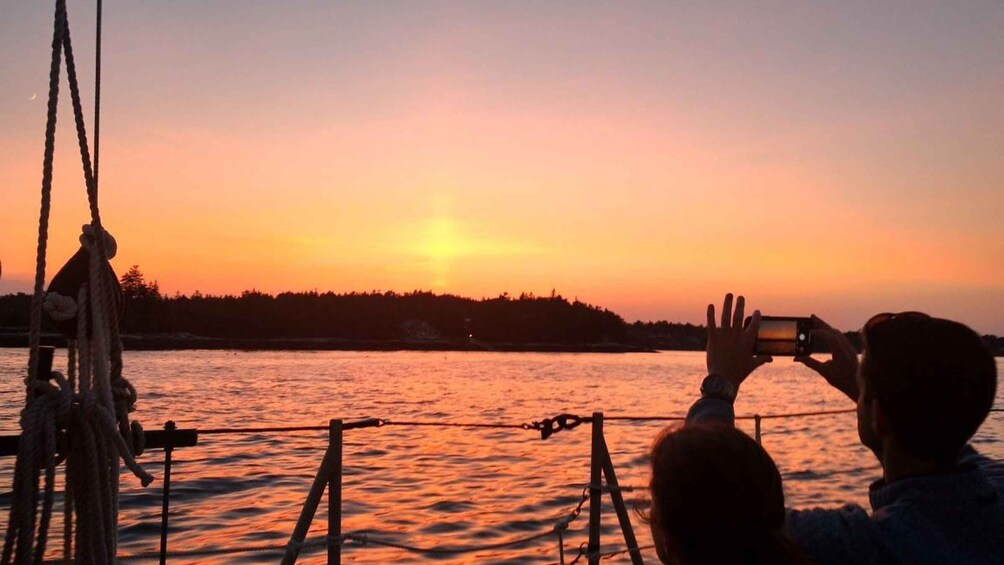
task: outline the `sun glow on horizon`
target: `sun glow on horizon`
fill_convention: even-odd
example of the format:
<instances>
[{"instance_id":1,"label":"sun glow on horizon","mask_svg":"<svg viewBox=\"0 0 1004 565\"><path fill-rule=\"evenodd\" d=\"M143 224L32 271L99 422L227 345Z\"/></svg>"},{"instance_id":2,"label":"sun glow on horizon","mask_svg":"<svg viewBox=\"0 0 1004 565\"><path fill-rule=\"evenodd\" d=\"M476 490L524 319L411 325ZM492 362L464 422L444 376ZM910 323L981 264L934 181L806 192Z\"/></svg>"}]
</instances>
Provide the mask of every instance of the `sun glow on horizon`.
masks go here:
<instances>
[{"instance_id":1,"label":"sun glow on horizon","mask_svg":"<svg viewBox=\"0 0 1004 565\"><path fill-rule=\"evenodd\" d=\"M110 11L103 55L101 191L103 220L120 244L115 266L121 273L135 263L167 293L326 290L335 292L426 289L474 297L556 290L633 318L701 322L704 305L727 291L744 292L777 314L803 315L810 309L853 327L878 310L930 310L994 333L1004 333L1004 165L996 142L1004 117L999 62L1004 49L1004 11L934 3L899 13L854 0L830 5L795 3L774 13L747 5L562 3L424 3L407 12L382 3L306 4L293 11L267 4L240 13L214 3L123 4ZM40 3L13 3L0 23L0 49L18 56L0 77L0 148L0 257L4 269L0 293L31 290L52 14ZM63 97L59 110L49 275L72 253L87 213L69 105ZM81 53L92 53L82 13L74 40ZM90 77L88 57L80 57L78 73ZM86 104L93 99L86 80L81 91Z\"/></svg>"}]
</instances>

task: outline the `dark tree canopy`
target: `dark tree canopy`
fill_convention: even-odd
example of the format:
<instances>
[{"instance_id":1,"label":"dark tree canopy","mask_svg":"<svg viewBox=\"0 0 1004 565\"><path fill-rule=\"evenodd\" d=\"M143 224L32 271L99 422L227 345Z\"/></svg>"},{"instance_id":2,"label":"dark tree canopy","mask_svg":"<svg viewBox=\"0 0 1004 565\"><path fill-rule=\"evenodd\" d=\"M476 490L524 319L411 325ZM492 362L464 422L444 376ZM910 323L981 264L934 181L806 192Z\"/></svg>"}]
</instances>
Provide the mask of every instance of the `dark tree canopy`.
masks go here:
<instances>
[{"instance_id":1,"label":"dark tree canopy","mask_svg":"<svg viewBox=\"0 0 1004 565\"><path fill-rule=\"evenodd\" d=\"M212 296L199 294L161 298L156 301L157 312L136 322L137 326L122 328L126 332L188 333L205 337L269 338L420 339L475 339L487 342L542 343L619 341L624 338L624 321L613 312L577 301L569 301L560 296L542 298L525 295L516 300L505 296L480 300L420 291L400 294L393 292L346 293L286 292L275 296L250 289L239 295ZM127 313L131 303L139 299L126 301Z\"/></svg>"},{"instance_id":2,"label":"dark tree canopy","mask_svg":"<svg viewBox=\"0 0 1004 565\"><path fill-rule=\"evenodd\" d=\"M160 295L158 283L154 280L151 284L146 282L144 276L137 265L133 265L126 273L121 276L120 281L122 292L125 299L143 298L160 299Z\"/></svg>"},{"instance_id":3,"label":"dark tree canopy","mask_svg":"<svg viewBox=\"0 0 1004 565\"><path fill-rule=\"evenodd\" d=\"M345 293L285 292L273 295L251 289L238 295L187 295L163 296L156 281L148 282L136 264L121 276L123 308L120 320L123 334L184 334L214 338L289 339L329 338L352 340L475 340L486 343L538 344L577 344L614 342L656 349L703 350L707 333L703 326L663 321L626 323L615 312L576 300L568 300L553 290L546 298L523 292L516 299L505 292L494 298L474 299L425 291L403 293L374 291ZM26 331L29 321L31 295L22 293L0 296L0 327L6 332ZM985 341L995 354L1004 354L1004 338L985 336ZM44 315L44 329L53 329Z\"/></svg>"}]
</instances>

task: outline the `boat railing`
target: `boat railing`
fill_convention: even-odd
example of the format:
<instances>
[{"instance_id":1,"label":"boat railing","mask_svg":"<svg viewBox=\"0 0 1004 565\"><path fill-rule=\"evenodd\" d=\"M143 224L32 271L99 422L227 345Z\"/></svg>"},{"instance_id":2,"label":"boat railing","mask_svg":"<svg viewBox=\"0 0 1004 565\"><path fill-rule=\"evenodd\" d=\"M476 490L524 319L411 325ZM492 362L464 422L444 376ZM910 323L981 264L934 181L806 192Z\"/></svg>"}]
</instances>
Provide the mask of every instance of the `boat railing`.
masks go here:
<instances>
[{"instance_id":1,"label":"boat railing","mask_svg":"<svg viewBox=\"0 0 1004 565\"><path fill-rule=\"evenodd\" d=\"M204 557L251 553L282 554L283 565L294 564L302 551L326 548L328 564L340 564L342 547L384 546L410 552L440 557L519 547L552 536L557 538L558 565L566 565L564 534L588 504L588 541L579 544L577 553L567 564L576 564L584 557L590 565L615 555L628 553L634 565L643 564L641 552L651 547L638 545L622 493L647 487L619 486L603 431L604 422L669 422L686 420L681 416L606 416L600 411L587 417L567 413L527 423L424 421L370 418L351 420L333 419L325 426L235 427L230 428L182 429L169 420L162 429L145 432L145 449L164 449L160 522L160 546L157 552L117 556L122 561L158 559L164 565L172 557ZM364 533L342 533L342 488L343 438L346 431L392 426L514 429L538 432L543 440L558 432L574 429L583 424L591 425L590 478L577 505L555 522L552 527L514 539L478 545L429 547L399 542ZM173 460L173 450L197 446L201 436L326 431L329 443L287 544L180 550L168 550L168 542ZM614 551L601 552L600 525L603 492L609 494L626 546ZM819 417L852 413L856 409L843 409L737 416L736 420L753 420L754 438L761 443L763 420ZM307 534L325 492L328 497L327 532L325 536L308 539ZM0 457L17 455L19 435L0 435ZM993 408L990 413L1004 413L1004 408ZM71 562L68 553L63 562Z\"/></svg>"}]
</instances>

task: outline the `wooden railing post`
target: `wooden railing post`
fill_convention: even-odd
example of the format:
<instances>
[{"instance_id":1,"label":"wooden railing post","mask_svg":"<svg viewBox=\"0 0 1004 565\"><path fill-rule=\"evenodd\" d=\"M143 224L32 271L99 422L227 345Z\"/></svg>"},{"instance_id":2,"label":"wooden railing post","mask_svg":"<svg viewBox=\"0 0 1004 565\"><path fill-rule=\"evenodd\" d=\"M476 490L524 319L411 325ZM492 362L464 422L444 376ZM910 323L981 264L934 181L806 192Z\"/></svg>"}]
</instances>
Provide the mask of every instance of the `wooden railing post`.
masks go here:
<instances>
[{"instance_id":1,"label":"wooden railing post","mask_svg":"<svg viewBox=\"0 0 1004 565\"><path fill-rule=\"evenodd\" d=\"M600 530L602 495L603 432L603 412L593 412L592 417L592 433L590 467L590 474L589 539L587 549L588 565L598 565L600 558Z\"/></svg>"},{"instance_id":2,"label":"wooden railing post","mask_svg":"<svg viewBox=\"0 0 1004 565\"><path fill-rule=\"evenodd\" d=\"M633 565L643 565L643 561L633 529L630 518L615 472L609 450L604 438L601 437L603 454L603 471L613 504L624 538Z\"/></svg>"},{"instance_id":3,"label":"wooden railing post","mask_svg":"<svg viewBox=\"0 0 1004 565\"><path fill-rule=\"evenodd\" d=\"M305 539L327 485L332 474L333 460L335 453L331 443L333 438L329 437L329 444L300 513L299 517L292 533L282 560L282 565L291 565L296 562L302 545ZM342 434L338 433L338 453L340 461L341 446L340 441ZM342 429L341 420L337 420L339 432ZM333 427L329 424L329 430Z\"/></svg>"},{"instance_id":4,"label":"wooden railing post","mask_svg":"<svg viewBox=\"0 0 1004 565\"><path fill-rule=\"evenodd\" d=\"M342 446L343 424L342 420L329 420L329 445L328 449L331 454L331 471L328 482L328 565L340 565L341 535L342 470Z\"/></svg>"},{"instance_id":5,"label":"wooden railing post","mask_svg":"<svg viewBox=\"0 0 1004 565\"><path fill-rule=\"evenodd\" d=\"M755 427L755 440L758 444L762 443L761 429L761 425L762 417L758 414L754 415Z\"/></svg>"},{"instance_id":6,"label":"wooden railing post","mask_svg":"<svg viewBox=\"0 0 1004 565\"><path fill-rule=\"evenodd\" d=\"M164 471L162 493L162 504L159 561L160 565L165 565L167 557L167 546L169 519L170 497L173 446L173 433L176 429L176 425L174 421L167 421L164 425L166 436L166 442L164 448Z\"/></svg>"}]
</instances>

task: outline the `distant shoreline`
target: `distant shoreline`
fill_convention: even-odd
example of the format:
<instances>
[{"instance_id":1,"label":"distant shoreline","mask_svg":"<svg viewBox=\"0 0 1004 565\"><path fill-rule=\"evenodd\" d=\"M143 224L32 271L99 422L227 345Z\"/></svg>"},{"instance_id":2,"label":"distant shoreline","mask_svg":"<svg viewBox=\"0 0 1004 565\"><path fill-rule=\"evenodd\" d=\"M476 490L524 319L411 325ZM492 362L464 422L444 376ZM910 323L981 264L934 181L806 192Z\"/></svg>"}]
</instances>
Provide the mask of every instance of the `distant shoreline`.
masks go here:
<instances>
[{"instance_id":1,"label":"distant shoreline","mask_svg":"<svg viewBox=\"0 0 1004 565\"><path fill-rule=\"evenodd\" d=\"M251 351L478 351L511 352L612 353L654 353L658 350L636 345L615 343L485 343L474 340L469 341L451 340L372 340L321 338L276 339L238 338L217 338L197 337L122 335L123 348L128 351L238 350ZM0 334L0 348L28 348L28 335L20 334ZM66 338L56 334L45 334L42 338L42 344L60 347L66 347Z\"/></svg>"},{"instance_id":2,"label":"distant shoreline","mask_svg":"<svg viewBox=\"0 0 1004 565\"><path fill-rule=\"evenodd\" d=\"M475 340L379 340L320 338L217 338L190 336L145 335L122 335L124 351L237 350L246 351L467 351L528 353L532 352L551 353L657 353L663 351L703 351L702 347L648 347L640 345L606 342L594 343L488 343ZM0 333L0 348L28 348L28 335L25 333ZM42 345L66 348L66 339L63 335L46 333L42 337ZM992 353L995 358L1004 358L1004 351Z\"/></svg>"}]
</instances>

